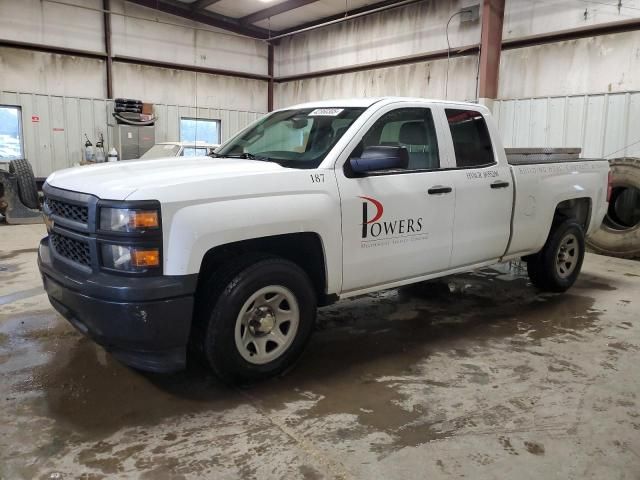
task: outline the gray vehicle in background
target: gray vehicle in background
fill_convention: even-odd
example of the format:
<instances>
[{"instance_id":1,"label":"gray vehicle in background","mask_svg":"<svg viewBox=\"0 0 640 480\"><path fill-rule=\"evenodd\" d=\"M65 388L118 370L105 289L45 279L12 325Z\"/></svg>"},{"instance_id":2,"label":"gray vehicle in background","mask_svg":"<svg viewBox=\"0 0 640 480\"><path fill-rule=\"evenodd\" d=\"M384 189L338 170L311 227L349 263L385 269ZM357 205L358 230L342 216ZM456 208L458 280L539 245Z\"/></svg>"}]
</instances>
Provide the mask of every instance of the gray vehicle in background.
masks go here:
<instances>
[{"instance_id":1,"label":"gray vehicle in background","mask_svg":"<svg viewBox=\"0 0 640 480\"><path fill-rule=\"evenodd\" d=\"M214 150L218 148L220 144L210 144L202 142L164 142L156 144L139 158L143 160L150 159L185 156L186 157L203 156L211 154Z\"/></svg>"}]
</instances>

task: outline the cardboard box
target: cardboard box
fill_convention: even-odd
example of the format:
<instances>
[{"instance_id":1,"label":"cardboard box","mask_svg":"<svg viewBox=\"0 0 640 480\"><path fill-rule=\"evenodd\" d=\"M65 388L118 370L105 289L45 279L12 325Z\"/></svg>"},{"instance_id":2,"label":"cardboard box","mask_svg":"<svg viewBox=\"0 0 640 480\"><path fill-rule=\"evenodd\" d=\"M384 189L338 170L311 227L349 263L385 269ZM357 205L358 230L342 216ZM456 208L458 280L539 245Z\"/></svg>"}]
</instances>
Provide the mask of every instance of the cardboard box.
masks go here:
<instances>
[{"instance_id":1,"label":"cardboard box","mask_svg":"<svg viewBox=\"0 0 640 480\"><path fill-rule=\"evenodd\" d=\"M142 106L142 112L140 113L147 115L152 115L153 113L153 104L151 103L143 103Z\"/></svg>"}]
</instances>

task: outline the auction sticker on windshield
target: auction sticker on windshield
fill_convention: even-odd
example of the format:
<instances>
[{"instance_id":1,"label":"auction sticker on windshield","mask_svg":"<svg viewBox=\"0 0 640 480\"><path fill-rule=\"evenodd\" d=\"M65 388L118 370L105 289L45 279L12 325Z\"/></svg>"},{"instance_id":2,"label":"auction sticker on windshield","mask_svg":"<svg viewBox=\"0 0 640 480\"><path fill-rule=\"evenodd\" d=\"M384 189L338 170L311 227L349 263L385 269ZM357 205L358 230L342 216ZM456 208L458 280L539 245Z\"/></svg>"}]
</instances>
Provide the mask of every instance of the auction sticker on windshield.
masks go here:
<instances>
[{"instance_id":1,"label":"auction sticker on windshield","mask_svg":"<svg viewBox=\"0 0 640 480\"><path fill-rule=\"evenodd\" d=\"M343 112L344 110L345 109L337 108L319 108L314 110L307 116L336 116Z\"/></svg>"}]
</instances>

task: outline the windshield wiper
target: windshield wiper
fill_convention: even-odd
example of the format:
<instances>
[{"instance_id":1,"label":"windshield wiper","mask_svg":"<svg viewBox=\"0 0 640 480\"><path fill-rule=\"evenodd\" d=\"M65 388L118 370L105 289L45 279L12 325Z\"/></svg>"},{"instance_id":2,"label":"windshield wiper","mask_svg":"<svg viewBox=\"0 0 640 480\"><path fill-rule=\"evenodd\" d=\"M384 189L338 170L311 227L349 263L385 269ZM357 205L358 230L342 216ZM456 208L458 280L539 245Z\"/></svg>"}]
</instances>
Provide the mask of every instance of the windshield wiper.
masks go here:
<instances>
[{"instance_id":1,"label":"windshield wiper","mask_svg":"<svg viewBox=\"0 0 640 480\"><path fill-rule=\"evenodd\" d=\"M263 161L275 161L272 158L264 156L256 155L251 153L231 154L223 154L213 153L214 158L237 158L254 160Z\"/></svg>"}]
</instances>

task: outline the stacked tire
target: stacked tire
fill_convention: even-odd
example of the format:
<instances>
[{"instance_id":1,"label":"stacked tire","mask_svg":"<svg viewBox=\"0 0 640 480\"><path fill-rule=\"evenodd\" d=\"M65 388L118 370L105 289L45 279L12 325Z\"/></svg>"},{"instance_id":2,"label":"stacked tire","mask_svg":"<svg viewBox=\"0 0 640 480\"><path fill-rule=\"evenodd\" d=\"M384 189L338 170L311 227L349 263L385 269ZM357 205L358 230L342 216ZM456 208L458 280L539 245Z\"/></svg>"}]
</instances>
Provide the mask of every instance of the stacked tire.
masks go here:
<instances>
[{"instance_id":1,"label":"stacked tire","mask_svg":"<svg viewBox=\"0 0 640 480\"><path fill-rule=\"evenodd\" d=\"M16 160L12 160L9 164L9 173L15 176L17 180L18 192L21 202L27 207L33 209L39 209L39 199L37 186L34 174L30 163L25 159L20 159Z\"/></svg>"},{"instance_id":2,"label":"stacked tire","mask_svg":"<svg viewBox=\"0 0 640 480\"><path fill-rule=\"evenodd\" d=\"M601 228L588 238L588 246L597 253L623 258L640 258L640 158L619 158L610 160L612 192L607 213L603 221Z\"/></svg>"},{"instance_id":3,"label":"stacked tire","mask_svg":"<svg viewBox=\"0 0 640 480\"><path fill-rule=\"evenodd\" d=\"M142 101L136 99L116 98L115 101L114 111L118 113L126 112L131 113L142 113Z\"/></svg>"}]
</instances>

